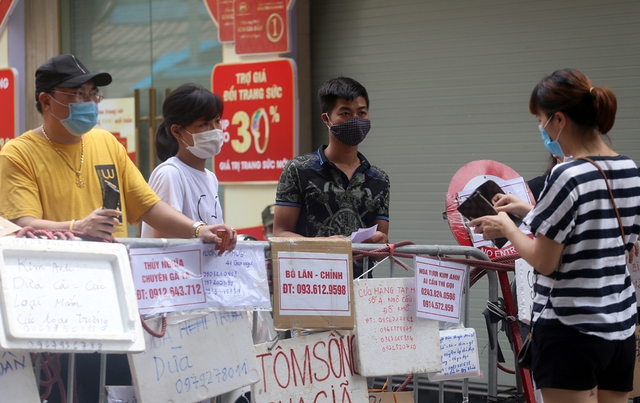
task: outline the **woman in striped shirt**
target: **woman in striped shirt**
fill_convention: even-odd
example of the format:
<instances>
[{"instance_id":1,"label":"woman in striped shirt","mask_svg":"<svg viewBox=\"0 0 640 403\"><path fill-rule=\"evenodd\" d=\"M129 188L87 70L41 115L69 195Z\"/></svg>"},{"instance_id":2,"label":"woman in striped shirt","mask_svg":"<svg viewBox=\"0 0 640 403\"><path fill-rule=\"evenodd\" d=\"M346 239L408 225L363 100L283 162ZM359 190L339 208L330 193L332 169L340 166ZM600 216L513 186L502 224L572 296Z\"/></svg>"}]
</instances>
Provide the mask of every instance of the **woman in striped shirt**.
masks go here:
<instances>
[{"instance_id":1,"label":"woman in striped shirt","mask_svg":"<svg viewBox=\"0 0 640 403\"><path fill-rule=\"evenodd\" d=\"M493 200L498 215L479 218L469 223L487 239L506 236L525 260L538 272L534 308L532 349L533 355L532 371L536 386L541 389L545 403L596 402L628 402L628 392L632 390L635 353L636 297L626 263L626 256L638 238L640 227L640 180L637 166L632 160L613 151L603 139L613 126L617 107L615 95L608 88L594 87L589 79L578 70L566 69L557 71L540 81L531 94L529 109L539 120L539 129L545 146L551 153L564 158L564 162L552 169L535 208L511 195L500 195ZM624 242L604 177L596 167L581 157L589 157L605 172L619 212L624 232ZM521 232L508 217L506 211L521 216L536 236L533 240Z\"/></svg>"}]
</instances>

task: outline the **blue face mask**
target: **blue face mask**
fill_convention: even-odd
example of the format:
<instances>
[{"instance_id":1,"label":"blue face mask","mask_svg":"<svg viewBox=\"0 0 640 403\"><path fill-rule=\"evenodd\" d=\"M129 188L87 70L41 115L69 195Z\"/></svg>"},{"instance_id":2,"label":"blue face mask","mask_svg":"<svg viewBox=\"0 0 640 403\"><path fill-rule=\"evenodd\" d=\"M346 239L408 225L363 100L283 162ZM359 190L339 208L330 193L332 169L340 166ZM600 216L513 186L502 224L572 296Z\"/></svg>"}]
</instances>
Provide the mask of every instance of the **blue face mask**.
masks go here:
<instances>
[{"instance_id":1,"label":"blue face mask","mask_svg":"<svg viewBox=\"0 0 640 403\"><path fill-rule=\"evenodd\" d=\"M553 114L548 120L544 126L538 125L541 135L542 139L547 150L551 153L559 157L565 157L561 147L558 141L561 133L562 129L560 131L556 140L552 141L549 135L546 131L546 125L553 119Z\"/></svg>"},{"instance_id":2,"label":"blue face mask","mask_svg":"<svg viewBox=\"0 0 640 403\"><path fill-rule=\"evenodd\" d=\"M89 101L91 102L71 103L67 105L70 109L69 116L65 119L59 119L61 124L72 134L76 136L80 136L91 130L98 123L98 107L96 103ZM51 98L60 104L65 105L53 98ZM54 114L53 116L57 118Z\"/></svg>"}]
</instances>

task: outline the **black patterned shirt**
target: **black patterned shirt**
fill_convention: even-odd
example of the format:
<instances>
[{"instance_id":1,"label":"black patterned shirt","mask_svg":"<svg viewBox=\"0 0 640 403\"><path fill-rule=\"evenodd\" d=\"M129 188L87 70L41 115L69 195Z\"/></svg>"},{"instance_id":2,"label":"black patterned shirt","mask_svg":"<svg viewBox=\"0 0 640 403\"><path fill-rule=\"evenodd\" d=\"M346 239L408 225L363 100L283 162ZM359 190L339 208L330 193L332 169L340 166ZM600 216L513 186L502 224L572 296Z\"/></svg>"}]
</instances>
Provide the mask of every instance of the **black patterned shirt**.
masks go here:
<instances>
[{"instance_id":1,"label":"black patterned shirt","mask_svg":"<svg viewBox=\"0 0 640 403\"><path fill-rule=\"evenodd\" d=\"M373 226L376 220L389 220L389 207L390 183L388 175L380 169L370 164L362 153L357 153L361 163L349 180L343 172L327 159L324 153L326 146L321 146L316 152L300 156L290 160L284 168L277 187L276 204L301 208L294 232L306 237L322 237L336 235L350 236L353 231ZM357 271L354 266L354 276Z\"/></svg>"}]
</instances>

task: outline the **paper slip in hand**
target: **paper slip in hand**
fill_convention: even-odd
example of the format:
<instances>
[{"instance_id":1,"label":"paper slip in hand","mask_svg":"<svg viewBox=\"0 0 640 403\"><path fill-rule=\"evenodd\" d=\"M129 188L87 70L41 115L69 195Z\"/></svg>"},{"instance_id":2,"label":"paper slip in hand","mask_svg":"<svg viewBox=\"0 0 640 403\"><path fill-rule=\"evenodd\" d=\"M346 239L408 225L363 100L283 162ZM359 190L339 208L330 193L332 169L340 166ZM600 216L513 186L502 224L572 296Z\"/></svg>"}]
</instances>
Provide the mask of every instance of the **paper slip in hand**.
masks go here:
<instances>
[{"instance_id":1,"label":"paper slip in hand","mask_svg":"<svg viewBox=\"0 0 640 403\"><path fill-rule=\"evenodd\" d=\"M366 240L370 238L374 235L377 230L377 223L373 226L368 228L362 228L360 229L356 232L352 232L351 237L352 244L353 243L361 243Z\"/></svg>"}]
</instances>

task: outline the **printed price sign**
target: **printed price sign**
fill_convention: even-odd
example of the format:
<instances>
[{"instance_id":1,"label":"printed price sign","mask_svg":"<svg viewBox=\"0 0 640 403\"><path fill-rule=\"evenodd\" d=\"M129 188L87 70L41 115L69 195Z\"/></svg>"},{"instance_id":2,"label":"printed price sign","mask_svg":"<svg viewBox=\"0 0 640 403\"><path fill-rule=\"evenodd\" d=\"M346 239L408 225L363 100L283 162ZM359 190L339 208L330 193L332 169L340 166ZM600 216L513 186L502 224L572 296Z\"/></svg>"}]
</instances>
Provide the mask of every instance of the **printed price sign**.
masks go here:
<instances>
[{"instance_id":1,"label":"printed price sign","mask_svg":"<svg viewBox=\"0 0 640 403\"><path fill-rule=\"evenodd\" d=\"M460 323L460 307L466 269L465 265L426 257L416 256L414 260L416 271L415 275L417 294L416 313L418 317L456 323Z\"/></svg>"},{"instance_id":2,"label":"printed price sign","mask_svg":"<svg viewBox=\"0 0 640 403\"><path fill-rule=\"evenodd\" d=\"M295 155L296 122L296 82L294 61L290 59L280 59L272 61L234 64L219 64L215 66L212 75L212 91L223 96L225 107L222 123L224 134L224 146L213 162L215 173L221 183L238 182L254 182L277 181L286 162Z\"/></svg>"},{"instance_id":3,"label":"printed price sign","mask_svg":"<svg viewBox=\"0 0 640 403\"><path fill-rule=\"evenodd\" d=\"M130 249L130 255L134 280L136 287L139 310L143 314L152 314L191 309L206 308L207 304L203 279L201 260L202 249L201 245L184 245L168 248L162 248Z\"/></svg>"},{"instance_id":4,"label":"printed price sign","mask_svg":"<svg viewBox=\"0 0 640 403\"><path fill-rule=\"evenodd\" d=\"M349 274L349 260L347 255L297 252L283 252L278 253L278 265L280 284L280 315L295 315L304 314L314 316L332 315L339 316L351 316L350 292L349 285L351 281Z\"/></svg>"}]
</instances>

